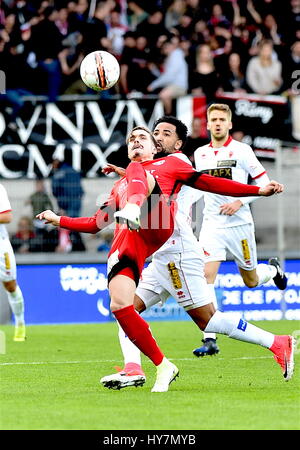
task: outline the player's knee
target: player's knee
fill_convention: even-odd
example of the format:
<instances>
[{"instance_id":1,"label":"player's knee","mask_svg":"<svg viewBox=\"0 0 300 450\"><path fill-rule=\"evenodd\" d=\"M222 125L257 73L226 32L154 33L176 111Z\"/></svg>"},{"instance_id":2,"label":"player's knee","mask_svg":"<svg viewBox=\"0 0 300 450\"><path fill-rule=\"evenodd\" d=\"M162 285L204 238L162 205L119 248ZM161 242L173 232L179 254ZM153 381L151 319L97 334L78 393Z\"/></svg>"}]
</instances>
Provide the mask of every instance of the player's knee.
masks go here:
<instances>
[{"instance_id":1,"label":"player's knee","mask_svg":"<svg viewBox=\"0 0 300 450\"><path fill-rule=\"evenodd\" d=\"M17 287L17 284L15 280L11 280L13 281L3 282L4 287L7 291L11 293L15 291Z\"/></svg>"},{"instance_id":2,"label":"player's knee","mask_svg":"<svg viewBox=\"0 0 300 450\"><path fill-rule=\"evenodd\" d=\"M112 312L113 312L122 308L125 306L122 302L120 298L116 297L112 298L111 299L110 308Z\"/></svg>"},{"instance_id":3,"label":"player's knee","mask_svg":"<svg viewBox=\"0 0 300 450\"><path fill-rule=\"evenodd\" d=\"M254 279L245 279L243 280L245 284L248 288L253 288L257 287L258 283L258 280Z\"/></svg>"}]
</instances>

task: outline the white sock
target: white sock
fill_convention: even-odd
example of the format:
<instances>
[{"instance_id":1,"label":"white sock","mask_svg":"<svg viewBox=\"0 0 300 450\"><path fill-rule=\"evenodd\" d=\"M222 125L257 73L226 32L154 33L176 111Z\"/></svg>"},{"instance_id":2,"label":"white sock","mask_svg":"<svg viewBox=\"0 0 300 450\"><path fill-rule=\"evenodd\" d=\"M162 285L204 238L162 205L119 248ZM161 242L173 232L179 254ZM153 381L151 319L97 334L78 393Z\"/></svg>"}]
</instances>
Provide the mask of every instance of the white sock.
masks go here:
<instances>
[{"instance_id":1,"label":"white sock","mask_svg":"<svg viewBox=\"0 0 300 450\"><path fill-rule=\"evenodd\" d=\"M140 351L131 341L124 332L118 321L117 321L119 328L119 340L124 359L124 363L125 365L130 362L135 363L141 366L141 355Z\"/></svg>"},{"instance_id":2,"label":"white sock","mask_svg":"<svg viewBox=\"0 0 300 450\"><path fill-rule=\"evenodd\" d=\"M8 300L11 308L14 315L16 325L21 325L25 323L24 316L24 300L22 292L19 286L17 286L16 290L13 292L7 292Z\"/></svg>"},{"instance_id":3,"label":"white sock","mask_svg":"<svg viewBox=\"0 0 300 450\"><path fill-rule=\"evenodd\" d=\"M214 305L217 310L218 308L216 296L214 284L208 284L210 298ZM216 335L215 333L211 333L203 332L203 338L205 339L209 338L214 339L216 339Z\"/></svg>"},{"instance_id":4,"label":"white sock","mask_svg":"<svg viewBox=\"0 0 300 450\"><path fill-rule=\"evenodd\" d=\"M276 276L277 272L277 270L275 266L266 264L258 264L256 268L256 272L258 277L258 285L256 286L259 286L263 284L268 282L269 280L274 278Z\"/></svg>"},{"instance_id":5,"label":"white sock","mask_svg":"<svg viewBox=\"0 0 300 450\"><path fill-rule=\"evenodd\" d=\"M231 338L243 341L260 345L267 348L271 347L274 341L274 335L249 323L242 319L232 314L216 311L208 323L204 331L213 332L219 333L227 335Z\"/></svg>"}]
</instances>

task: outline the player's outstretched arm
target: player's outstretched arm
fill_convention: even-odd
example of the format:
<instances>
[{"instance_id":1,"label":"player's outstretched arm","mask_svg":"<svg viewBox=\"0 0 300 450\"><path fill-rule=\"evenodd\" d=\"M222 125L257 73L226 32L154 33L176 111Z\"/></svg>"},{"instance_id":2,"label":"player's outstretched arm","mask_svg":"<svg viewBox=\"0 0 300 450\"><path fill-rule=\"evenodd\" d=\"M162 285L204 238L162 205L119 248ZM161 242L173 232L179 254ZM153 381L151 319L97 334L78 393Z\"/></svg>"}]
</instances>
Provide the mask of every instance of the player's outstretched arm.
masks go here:
<instances>
[{"instance_id":1,"label":"player's outstretched arm","mask_svg":"<svg viewBox=\"0 0 300 450\"><path fill-rule=\"evenodd\" d=\"M268 185L261 187L253 185L249 185L241 183L231 180L223 178L214 177L207 174L202 174L198 172L194 172L194 174L185 180L182 180L184 183L201 190L218 194L223 195L227 195L235 197L254 196L270 196L276 193L282 193L284 188L283 185L275 181L271 181Z\"/></svg>"},{"instance_id":2,"label":"player's outstretched arm","mask_svg":"<svg viewBox=\"0 0 300 450\"><path fill-rule=\"evenodd\" d=\"M271 180L266 186L262 187L259 188L259 195L262 196L270 196L276 194L282 193L284 190L284 185L274 180Z\"/></svg>"}]
</instances>

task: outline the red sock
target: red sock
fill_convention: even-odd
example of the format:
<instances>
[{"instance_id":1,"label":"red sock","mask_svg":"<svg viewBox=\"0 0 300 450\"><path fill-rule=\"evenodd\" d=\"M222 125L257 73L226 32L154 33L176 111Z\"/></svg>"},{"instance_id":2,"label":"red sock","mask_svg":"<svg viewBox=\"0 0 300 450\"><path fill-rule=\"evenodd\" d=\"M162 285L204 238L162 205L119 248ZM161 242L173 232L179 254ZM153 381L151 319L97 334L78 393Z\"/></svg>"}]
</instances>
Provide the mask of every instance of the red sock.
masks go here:
<instances>
[{"instance_id":1,"label":"red sock","mask_svg":"<svg viewBox=\"0 0 300 450\"><path fill-rule=\"evenodd\" d=\"M146 173L143 167L140 163L136 162L131 162L128 166L126 170L126 176L128 184L127 192L127 196L128 202L138 204L136 205L141 206L147 196L148 188L147 178Z\"/></svg>"},{"instance_id":2,"label":"red sock","mask_svg":"<svg viewBox=\"0 0 300 450\"><path fill-rule=\"evenodd\" d=\"M133 305L130 305L119 310L113 311L113 313L128 337L144 354L150 358L153 363L157 366L162 362L164 356L151 333L149 326L145 320L136 312Z\"/></svg>"}]
</instances>

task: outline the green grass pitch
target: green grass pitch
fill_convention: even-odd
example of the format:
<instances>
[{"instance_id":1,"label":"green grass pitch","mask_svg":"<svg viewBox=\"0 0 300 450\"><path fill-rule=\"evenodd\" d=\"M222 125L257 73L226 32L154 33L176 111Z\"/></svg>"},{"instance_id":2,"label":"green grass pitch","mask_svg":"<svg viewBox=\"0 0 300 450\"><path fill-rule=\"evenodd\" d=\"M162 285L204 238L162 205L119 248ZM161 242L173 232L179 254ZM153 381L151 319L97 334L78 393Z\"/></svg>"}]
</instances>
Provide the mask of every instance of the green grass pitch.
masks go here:
<instances>
[{"instance_id":1,"label":"green grass pitch","mask_svg":"<svg viewBox=\"0 0 300 450\"><path fill-rule=\"evenodd\" d=\"M82 325L28 326L27 331L28 339L23 343L13 343L13 326L0 326L6 337L6 353L0 355L1 398L0 403L0 429L5 430L214 430L300 430L300 354L295 355L296 365L293 379L288 382L284 381L280 368L268 350L255 345L239 342L220 335L218 341L221 350L218 356L199 359L192 355L193 348L199 346L202 336L191 321L181 322L151 322L151 330L166 355L177 364L180 370L180 376L167 393L150 393L155 379L155 367L143 356L143 364L147 377L147 383L141 388L130 387L119 391L107 390L99 384L100 377L113 373L115 365L122 366L122 360L117 338L117 327L115 323ZM277 334L289 334L300 327L297 321L277 321L273 322L256 322L258 326Z\"/></svg>"}]
</instances>

